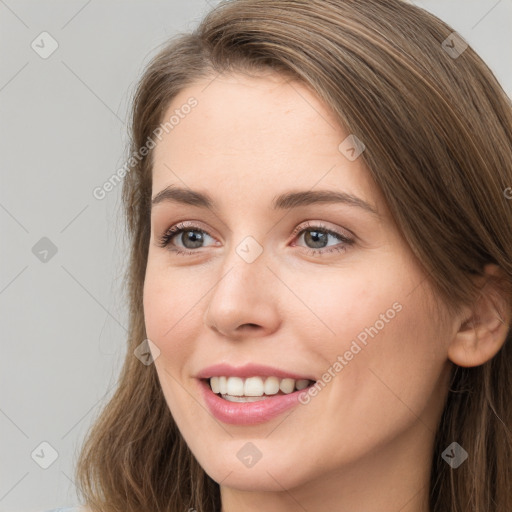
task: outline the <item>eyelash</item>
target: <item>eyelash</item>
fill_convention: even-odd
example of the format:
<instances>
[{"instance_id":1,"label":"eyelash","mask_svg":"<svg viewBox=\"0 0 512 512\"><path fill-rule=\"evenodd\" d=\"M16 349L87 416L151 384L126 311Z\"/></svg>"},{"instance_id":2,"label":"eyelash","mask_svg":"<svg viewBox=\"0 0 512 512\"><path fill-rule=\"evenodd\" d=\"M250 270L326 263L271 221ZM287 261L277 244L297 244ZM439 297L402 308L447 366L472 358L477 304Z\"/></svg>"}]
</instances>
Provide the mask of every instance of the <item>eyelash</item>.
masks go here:
<instances>
[{"instance_id":1,"label":"eyelash","mask_svg":"<svg viewBox=\"0 0 512 512\"><path fill-rule=\"evenodd\" d=\"M307 231L319 231L334 236L346 245L320 249L302 248L310 255L324 254L334 252L343 252L347 250L347 245L352 245L355 241L338 232L331 230L321 223L312 224L308 222L306 225L300 225L291 233L295 237ZM196 225L188 224L181 222L170 228L158 239L158 247L166 248L176 254L186 256L196 254L198 250L185 250L173 247L168 247L172 239L182 233L188 231L193 231L212 236Z\"/></svg>"}]
</instances>

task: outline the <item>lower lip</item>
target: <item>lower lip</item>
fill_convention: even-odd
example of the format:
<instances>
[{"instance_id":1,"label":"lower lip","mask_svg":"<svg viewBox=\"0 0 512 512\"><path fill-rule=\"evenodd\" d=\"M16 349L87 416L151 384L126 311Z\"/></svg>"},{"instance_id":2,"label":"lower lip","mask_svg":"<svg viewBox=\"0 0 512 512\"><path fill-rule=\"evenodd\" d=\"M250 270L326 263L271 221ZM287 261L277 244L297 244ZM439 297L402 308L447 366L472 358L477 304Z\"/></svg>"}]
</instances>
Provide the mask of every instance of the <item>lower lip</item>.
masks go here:
<instances>
[{"instance_id":1,"label":"lower lip","mask_svg":"<svg viewBox=\"0 0 512 512\"><path fill-rule=\"evenodd\" d=\"M292 393L284 395L276 395L259 401L251 402L231 402L220 397L212 391L207 381L199 380L199 382L204 399L211 413L222 422L230 424L247 425L257 424L266 422L277 416L290 408L299 404L299 394L304 392L305 390L296 391Z\"/></svg>"}]
</instances>

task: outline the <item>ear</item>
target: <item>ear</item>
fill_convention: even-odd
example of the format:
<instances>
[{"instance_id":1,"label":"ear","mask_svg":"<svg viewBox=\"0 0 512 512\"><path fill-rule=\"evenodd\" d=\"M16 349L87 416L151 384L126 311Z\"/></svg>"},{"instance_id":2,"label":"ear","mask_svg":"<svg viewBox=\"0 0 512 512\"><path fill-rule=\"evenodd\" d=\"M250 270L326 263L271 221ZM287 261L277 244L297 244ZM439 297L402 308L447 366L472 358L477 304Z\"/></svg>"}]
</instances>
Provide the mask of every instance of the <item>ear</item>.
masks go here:
<instances>
[{"instance_id":1,"label":"ear","mask_svg":"<svg viewBox=\"0 0 512 512\"><path fill-rule=\"evenodd\" d=\"M510 327L511 315L511 305L505 293L498 283L502 278L505 285L504 275L499 267L493 264L489 264L484 267L485 276L478 278L483 284L474 303L465 309L465 314L459 328L448 349L448 358L454 363L463 367L472 367L481 365L493 358L499 351L504 343Z\"/></svg>"}]
</instances>

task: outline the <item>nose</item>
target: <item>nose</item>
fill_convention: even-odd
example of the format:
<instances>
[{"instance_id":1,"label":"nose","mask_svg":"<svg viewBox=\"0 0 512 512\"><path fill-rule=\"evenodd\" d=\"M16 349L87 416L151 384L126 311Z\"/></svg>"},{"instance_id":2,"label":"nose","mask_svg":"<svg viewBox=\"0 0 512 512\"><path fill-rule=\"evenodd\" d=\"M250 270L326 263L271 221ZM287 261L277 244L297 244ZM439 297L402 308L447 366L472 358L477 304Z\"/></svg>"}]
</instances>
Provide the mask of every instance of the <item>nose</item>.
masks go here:
<instances>
[{"instance_id":1,"label":"nose","mask_svg":"<svg viewBox=\"0 0 512 512\"><path fill-rule=\"evenodd\" d=\"M283 292L284 286L272 271L268 268L266 259L262 254L255 260L251 262L244 261L234 250L233 254L222 268L217 281L207 298L207 306L204 316L204 322L206 326L225 338L236 339L260 337L267 336L278 329L281 321L279 311L279 294Z\"/></svg>"}]
</instances>

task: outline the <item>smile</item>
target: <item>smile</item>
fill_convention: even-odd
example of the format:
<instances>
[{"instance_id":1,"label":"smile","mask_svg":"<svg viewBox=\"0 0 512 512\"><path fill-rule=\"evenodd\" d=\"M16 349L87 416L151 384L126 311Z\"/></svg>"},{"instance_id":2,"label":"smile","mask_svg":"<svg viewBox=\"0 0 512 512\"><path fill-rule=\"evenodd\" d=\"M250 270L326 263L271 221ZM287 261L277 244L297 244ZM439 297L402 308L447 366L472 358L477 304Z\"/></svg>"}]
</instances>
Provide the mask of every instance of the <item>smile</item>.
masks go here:
<instances>
[{"instance_id":1,"label":"smile","mask_svg":"<svg viewBox=\"0 0 512 512\"><path fill-rule=\"evenodd\" d=\"M278 378L274 376L270 376L264 377L256 376L244 378L233 376L214 376L209 379L210 388L215 394L220 395L223 399L234 402L250 402L267 399L271 396L278 395L289 394L306 388L314 382L307 379Z\"/></svg>"},{"instance_id":2,"label":"smile","mask_svg":"<svg viewBox=\"0 0 512 512\"><path fill-rule=\"evenodd\" d=\"M300 404L299 397L301 393L305 393L315 382L311 380L301 379L279 379L275 377L266 377L265 381L260 377L251 377L244 379L236 377L221 377L213 377L213 390L210 383L211 379L198 379L201 394L208 409L214 417L226 424L245 425L253 425L267 422L291 408ZM263 386L263 393L256 396L246 395L245 386L248 385L248 393L260 392ZM266 395L265 386L274 393ZM226 393L221 393L221 385L226 387ZM303 386L307 382L307 386L299 390L296 385ZM244 391L241 395L242 384ZM231 379L232 384L228 384ZM219 390L216 394L214 390Z\"/></svg>"}]
</instances>

